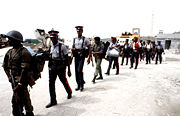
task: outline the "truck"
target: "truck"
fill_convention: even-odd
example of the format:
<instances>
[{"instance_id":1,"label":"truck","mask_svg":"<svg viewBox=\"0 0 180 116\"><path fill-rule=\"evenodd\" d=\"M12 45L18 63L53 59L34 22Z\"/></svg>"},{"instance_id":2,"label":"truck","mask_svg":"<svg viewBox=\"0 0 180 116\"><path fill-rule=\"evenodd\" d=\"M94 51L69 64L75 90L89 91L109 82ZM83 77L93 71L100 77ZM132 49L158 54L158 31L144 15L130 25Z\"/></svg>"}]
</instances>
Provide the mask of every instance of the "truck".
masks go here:
<instances>
[{"instance_id":1,"label":"truck","mask_svg":"<svg viewBox=\"0 0 180 116\"><path fill-rule=\"evenodd\" d=\"M122 49L124 46L126 39L130 40L129 41L129 43L131 43L133 38L135 37L139 38L138 39L139 42L140 34L140 28L133 28L132 31L132 33L128 32L122 33L120 36L116 36L118 43L119 41L120 47L120 56L122 52Z\"/></svg>"}]
</instances>

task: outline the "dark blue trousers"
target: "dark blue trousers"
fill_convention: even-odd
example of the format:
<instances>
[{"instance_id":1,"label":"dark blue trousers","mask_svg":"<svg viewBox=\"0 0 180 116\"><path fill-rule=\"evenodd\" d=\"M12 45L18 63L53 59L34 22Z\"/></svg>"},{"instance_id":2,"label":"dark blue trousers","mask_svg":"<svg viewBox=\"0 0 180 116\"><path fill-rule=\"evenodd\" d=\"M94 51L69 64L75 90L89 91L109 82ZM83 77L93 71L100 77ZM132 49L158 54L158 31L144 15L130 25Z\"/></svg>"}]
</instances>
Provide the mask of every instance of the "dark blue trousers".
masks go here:
<instances>
[{"instance_id":1,"label":"dark blue trousers","mask_svg":"<svg viewBox=\"0 0 180 116\"><path fill-rule=\"evenodd\" d=\"M83 69L85 58L86 57L75 57L75 70L76 80L78 87L84 87L84 82L85 84L84 80L83 75Z\"/></svg>"},{"instance_id":2,"label":"dark blue trousers","mask_svg":"<svg viewBox=\"0 0 180 116\"><path fill-rule=\"evenodd\" d=\"M114 57L110 56L109 59L109 64L108 68L107 73L111 73L110 72L111 67L112 65L113 60L116 67L117 70L116 73L119 73L119 67L118 58L120 57Z\"/></svg>"},{"instance_id":3,"label":"dark blue trousers","mask_svg":"<svg viewBox=\"0 0 180 116\"><path fill-rule=\"evenodd\" d=\"M146 64L150 63L149 64L152 62L151 61L151 51L146 51Z\"/></svg>"},{"instance_id":4,"label":"dark blue trousers","mask_svg":"<svg viewBox=\"0 0 180 116\"><path fill-rule=\"evenodd\" d=\"M66 75L66 70L65 68L59 69L58 66L52 65L48 68L50 68L49 73L49 89L51 100L51 102L56 102L56 96L55 87L55 83L57 76L58 76L64 87L67 93L70 94L72 93L72 91L67 80Z\"/></svg>"},{"instance_id":5,"label":"dark blue trousers","mask_svg":"<svg viewBox=\"0 0 180 116\"><path fill-rule=\"evenodd\" d=\"M138 64L139 60L138 62L139 58L139 53L138 52L134 52L133 50L131 57L131 67L133 67L134 61L135 58L135 66L137 69Z\"/></svg>"},{"instance_id":6,"label":"dark blue trousers","mask_svg":"<svg viewBox=\"0 0 180 116\"><path fill-rule=\"evenodd\" d=\"M122 61L121 65L123 65L124 61L125 56L126 58L126 65L128 65L129 52L128 50L124 50L122 57Z\"/></svg>"}]
</instances>

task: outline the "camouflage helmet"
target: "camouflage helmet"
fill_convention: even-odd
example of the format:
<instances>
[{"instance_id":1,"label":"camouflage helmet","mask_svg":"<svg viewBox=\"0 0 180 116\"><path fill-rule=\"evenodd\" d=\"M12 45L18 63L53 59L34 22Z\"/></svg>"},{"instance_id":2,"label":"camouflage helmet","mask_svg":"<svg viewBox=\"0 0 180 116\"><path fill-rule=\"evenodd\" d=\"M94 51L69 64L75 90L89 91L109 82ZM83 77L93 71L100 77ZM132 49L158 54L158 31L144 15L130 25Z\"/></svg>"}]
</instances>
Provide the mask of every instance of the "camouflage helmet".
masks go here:
<instances>
[{"instance_id":1,"label":"camouflage helmet","mask_svg":"<svg viewBox=\"0 0 180 116\"><path fill-rule=\"evenodd\" d=\"M21 33L17 31L13 30L14 31L11 31L6 34L7 38L10 38L18 41L23 42L23 37Z\"/></svg>"}]
</instances>

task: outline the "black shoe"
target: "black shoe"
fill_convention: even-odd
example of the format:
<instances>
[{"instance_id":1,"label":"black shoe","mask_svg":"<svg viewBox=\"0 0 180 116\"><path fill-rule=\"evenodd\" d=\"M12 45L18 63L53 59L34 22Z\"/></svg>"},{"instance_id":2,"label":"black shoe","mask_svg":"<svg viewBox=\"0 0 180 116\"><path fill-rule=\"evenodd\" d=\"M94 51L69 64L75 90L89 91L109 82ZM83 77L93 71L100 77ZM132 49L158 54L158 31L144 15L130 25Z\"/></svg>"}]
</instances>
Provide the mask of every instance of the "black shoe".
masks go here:
<instances>
[{"instance_id":1,"label":"black shoe","mask_svg":"<svg viewBox=\"0 0 180 116\"><path fill-rule=\"evenodd\" d=\"M104 78L102 77L98 77L100 78L96 78L96 80L102 80Z\"/></svg>"},{"instance_id":2,"label":"black shoe","mask_svg":"<svg viewBox=\"0 0 180 116\"><path fill-rule=\"evenodd\" d=\"M83 84L85 84L86 83L83 79Z\"/></svg>"},{"instance_id":3,"label":"black shoe","mask_svg":"<svg viewBox=\"0 0 180 116\"><path fill-rule=\"evenodd\" d=\"M148 64L147 62L146 64Z\"/></svg>"},{"instance_id":4,"label":"black shoe","mask_svg":"<svg viewBox=\"0 0 180 116\"><path fill-rule=\"evenodd\" d=\"M78 87L74 90L76 91L80 90L80 87Z\"/></svg>"},{"instance_id":5,"label":"black shoe","mask_svg":"<svg viewBox=\"0 0 180 116\"><path fill-rule=\"evenodd\" d=\"M109 73L107 72L104 74L109 75Z\"/></svg>"},{"instance_id":6,"label":"black shoe","mask_svg":"<svg viewBox=\"0 0 180 116\"><path fill-rule=\"evenodd\" d=\"M125 64L128 65L128 63Z\"/></svg>"},{"instance_id":7,"label":"black shoe","mask_svg":"<svg viewBox=\"0 0 180 116\"><path fill-rule=\"evenodd\" d=\"M32 112L26 112L26 116L34 116L34 113ZM23 116L24 116L24 115L23 114Z\"/></svg>"},{"instance_id":8,"label":"black shoe","mask_svg":"<svg viewBox=\"0 0 180 116\"><path fill-rule=\"evenodd\" d=\"M133 68L136 69L137 69L137 67Z\"/></svg>"},{"instance_id":9,"label":"black shoe","mask_svg":"<svg viewBox=\"0 0 180 116\"><path fill-rule=\"evenodd\" d=\"M130 69L134 68L132 67L131 65Z\"/></svg>"},{"instance_id":10,"label":"black shoe","mask_svg":"<svg viewBox=\"0 0 180 116\"><path fill-rule=\"evenodd\" d=\"M70 93L69 95L68 93L67 99L71 99L72 97L72 93Z\"/></svg>"},{"instance_id":11,"label":"black shoe","mask_svg":"<svg viewBox=\"0 0 180 116\"><path fill-rule=\"evenodd\" d=\"M124 65L122 64L121 64L122 66Z\"/></svg>"},{"instance_id":12,"label":"black shoe","mask_svg":"<svg viewBox=\"0 0 180 116\"><path fill-rule=\"evenodd\" d=\"M51 106L57 105L57 102L50 102L47 106L46 104L46 108L53 107Z\"/></svg>"},{"instance_id":13,"label":"black shoe","mask_svg":"<svg viewBox=\"0 0 180 116\"><path fill-rule=\"evenodd\" d=\"M81 87L80 89L81 93L84 89L84 87Z\"/></svg>"},{"instance_id":14,"label":"black shoe","mask_svg":"<svg viewBox=\"0 0 180 116\"><path fill-rule=\"evenodd\" d=\"M119 72L117 72L116 75L119 75Z\"/></svg>"}]
</instances>

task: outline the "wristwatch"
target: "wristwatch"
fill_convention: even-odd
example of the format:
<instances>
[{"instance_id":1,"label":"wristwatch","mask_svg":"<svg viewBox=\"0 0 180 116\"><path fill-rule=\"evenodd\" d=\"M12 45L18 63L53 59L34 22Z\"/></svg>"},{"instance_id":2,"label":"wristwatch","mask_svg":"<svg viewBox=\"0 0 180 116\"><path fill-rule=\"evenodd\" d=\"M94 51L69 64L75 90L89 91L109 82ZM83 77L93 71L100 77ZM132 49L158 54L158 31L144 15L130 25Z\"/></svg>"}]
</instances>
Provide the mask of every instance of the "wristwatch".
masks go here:
<instances>
[{"instance_id":1,"label":"wristwatch","mask_svg":"<svg viewBox=\"0 0 180 116\"><path fill-rule=\"evenodd\" d=\"M18 85L22 86L22 83L18 83Z\"/></svg>"}]
</instances>

